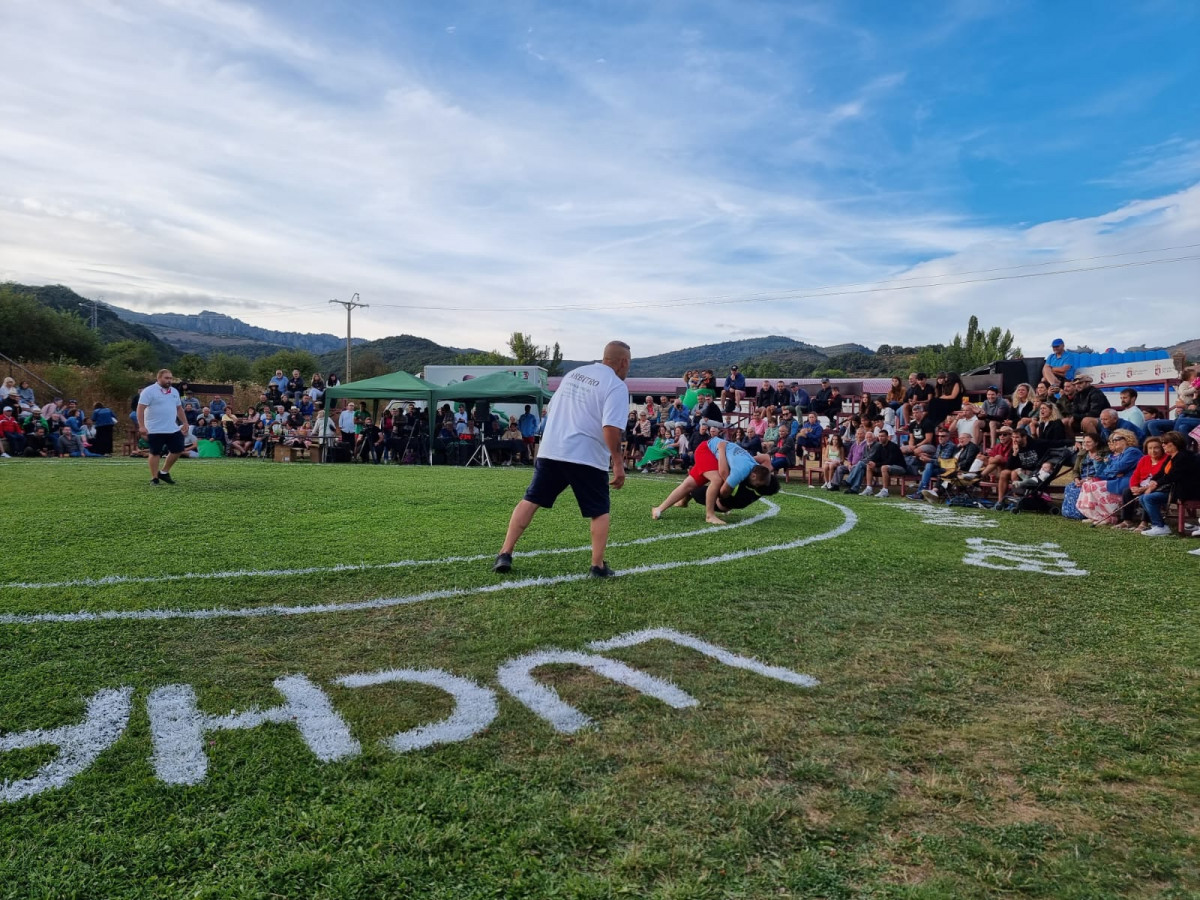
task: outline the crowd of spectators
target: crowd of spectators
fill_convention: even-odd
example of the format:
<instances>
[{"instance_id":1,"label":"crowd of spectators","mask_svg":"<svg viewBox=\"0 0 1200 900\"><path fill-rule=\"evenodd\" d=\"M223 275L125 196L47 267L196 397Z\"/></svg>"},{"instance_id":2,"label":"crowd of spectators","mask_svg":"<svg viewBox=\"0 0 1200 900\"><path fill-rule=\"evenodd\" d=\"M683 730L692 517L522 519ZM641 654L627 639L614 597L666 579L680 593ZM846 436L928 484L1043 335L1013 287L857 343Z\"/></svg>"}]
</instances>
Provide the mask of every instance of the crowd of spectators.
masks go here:
<instances>
[{"instance_id":1,"label":"crowd of spectators","mask_svg":"<svg viewBox=\"0 0 1200 900\"><path fill-rule=\"evenodd\" d=\"M906 479L916 482L907 499L942 502L952 485L988 487L999 505L1046 488L1063 469L1073 469L1061 502L1064 516L1155 536L1170 533L1163 514L1169 498L1200 502L1200 464L1189 444L1200 437L1200 372L1195 365L1184 371L1174 409L1139 408L1137 390L1126 387L1116 408L1056 340L1037 384L1020 383L1007 398L993 385L975 403L956 373L911 373L906 381L894 376L886 393L846 398L826 377L813 395L795 382L764 380L753 393L736 365L720 383L711 369L688 371L681 396L647 396L631 409L625 431L626 462L644 472L691 466L696 448L714 434L729 438L753 454L766 453L776 471L803 466L807 458L821 471L823 488L885 498ZM303 376L277 370L256 403L239 412L218 395L204 403L184 384L180 398L190 427L185 452L193 456L271 457L278 446L326 454L326 458L367 462L415 461L436 450L448 463L465 464L485 449L503 465L532 464L547 412L526 406L522 415L506 422L485 402L442 406L432 418L414 404L386 409L377 420L351 400L327 413L324 392L339 383L337 374ZM0 436L6 441L5 456L104 456L112 453L116 414L100 403L88 415L72 400L58 397L39 407L31 386L8 377L1 387Z\"/></svg>"}]
</instances>

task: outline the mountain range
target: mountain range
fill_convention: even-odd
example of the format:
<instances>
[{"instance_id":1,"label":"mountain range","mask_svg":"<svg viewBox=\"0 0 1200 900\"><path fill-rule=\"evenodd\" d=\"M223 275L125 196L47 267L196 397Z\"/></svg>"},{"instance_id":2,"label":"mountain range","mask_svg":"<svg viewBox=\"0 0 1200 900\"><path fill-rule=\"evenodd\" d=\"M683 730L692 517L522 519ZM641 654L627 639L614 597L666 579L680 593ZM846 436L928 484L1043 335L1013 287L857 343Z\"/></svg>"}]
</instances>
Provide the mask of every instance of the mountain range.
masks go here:
<instances>
[{"instance_id":1,"label":"mountain range","mask_svg":"<svg viewBox=\"0 0 1200 900\"><path fill-rule=\"evenodd\" d=\"M142 313L99 302L94 307L98 334L104 344L127 340L150 342L164 363L171 363L182 353L195 353L206 356L219 351L257 358L284 349L302 349L316 354L321 371L341 371L344 367L344 338L335 335L279 331L254 326L227 315L206 310L196 314L172 313ZM822 347L779 334L691 347L649 356L635 356L630 372L633 377L674 377L689 369L713 369L720 376L734 363L772 364L780 371L791 372L834 364L848 371L864 371L872 365L875 352L862 344L851 343ZM386 370L416 372L425 366L455 364L463 354L477 354L479 350L446 346L424 337L404 334L374 340L354 339L356 357L372 355ZM88 317L93 313L93 303L63 285L31 286L10 285L50 307ZM1200 354L1200 339L1192 339L1166 348L1193 358ZM563 372L591 360L562 360Z\"/></svg>"}]
</instances>

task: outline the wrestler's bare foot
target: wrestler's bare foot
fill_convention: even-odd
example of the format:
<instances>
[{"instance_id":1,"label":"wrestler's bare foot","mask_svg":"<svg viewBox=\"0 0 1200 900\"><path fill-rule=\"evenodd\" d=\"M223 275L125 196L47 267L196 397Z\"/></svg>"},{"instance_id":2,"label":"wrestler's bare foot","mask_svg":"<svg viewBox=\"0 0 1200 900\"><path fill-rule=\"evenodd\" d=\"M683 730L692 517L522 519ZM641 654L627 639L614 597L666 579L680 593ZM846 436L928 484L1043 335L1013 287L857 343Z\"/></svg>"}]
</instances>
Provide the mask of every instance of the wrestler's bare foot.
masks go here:
<instances>
[{"instance_id":1,"label":"wrestler's bare foot","mask_svg":"<svg viewBox=\"0 0 1200 900\"><path fill-rule=\"evenodd\" d=\"M726 522L718 517L714 516L710 516L706 517L706 523L713 525L722 526L727 524Z\"/></svg>"}]
</instances>

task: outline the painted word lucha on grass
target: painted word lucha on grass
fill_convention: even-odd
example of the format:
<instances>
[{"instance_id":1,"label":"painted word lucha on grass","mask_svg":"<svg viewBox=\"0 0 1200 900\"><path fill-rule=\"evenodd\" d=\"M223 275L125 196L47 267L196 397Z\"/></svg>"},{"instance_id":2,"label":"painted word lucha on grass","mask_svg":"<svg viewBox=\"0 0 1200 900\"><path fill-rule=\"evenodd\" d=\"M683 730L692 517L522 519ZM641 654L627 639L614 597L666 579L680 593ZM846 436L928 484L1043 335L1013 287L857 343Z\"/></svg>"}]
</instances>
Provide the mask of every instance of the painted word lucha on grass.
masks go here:
<instances>
[{"instance_id":1,"label":"painted word lucha on grass","mask_svg":"<svg viewBox=\"0 0 1200 900\"><path fill-rule=\"evenodd\" d=\"M219 731L249 729L268 723L293 724L311 753L322 762L344 760L361 754L361 746L324 691L303 674L278 677L272 685L285 698L281 706L215 715L200 711L194 688L182 683L152 689L146 702L153 750L151 761L157 779L172 785L193 785L205 780L209 762L205 749L207 736ZM588 652L546 649L502 662L496 674L500 687L560 733L573 733L594 723L590 718L561 699L553 688L539 683L532 674L535 669L555 663L581 666L678 709L697 706L695 698L669 682L598 654L659 639L696 651L723 664L800 687L817 687L816 678L733 653L689 635L669 629L649 629L587 644ZM88 700L81 724L0 734L0 753L44 746L57 747L58 754L30 777L0 783L0 802L13 802L61 787L82 772L121 737L131 716L133 688L101 689ZM438 669L394 669L338 677L333 683L349 689L398 682L417 683L437 687L452 696L455 706L448 718L398 733L382 742L396 754L464 740L484 731L499 714L497 691L470 679Z\"/></svg>"}]
</instances>

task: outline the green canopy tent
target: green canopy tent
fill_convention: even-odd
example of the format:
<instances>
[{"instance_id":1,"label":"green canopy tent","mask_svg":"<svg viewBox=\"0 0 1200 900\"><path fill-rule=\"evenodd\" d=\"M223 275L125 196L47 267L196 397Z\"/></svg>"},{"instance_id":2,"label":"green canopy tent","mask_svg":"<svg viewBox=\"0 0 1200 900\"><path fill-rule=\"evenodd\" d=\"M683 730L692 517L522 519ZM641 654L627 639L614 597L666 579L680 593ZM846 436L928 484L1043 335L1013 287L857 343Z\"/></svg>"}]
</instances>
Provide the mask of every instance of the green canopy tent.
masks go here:
<instances>
[{"instance_id":1,"label":"green canopy tent","mask_svg":"<svg viewBox=\"0 0 1200 900\"><path fill-rule=\"evenodd\" d=\"M398 400L412 400L426 403L430 412L434 409L433 396L434 386L415 376L402 371L392 373L342 384L326 390L324 396L327 400L350 399L374 401L373 418L378 418L379 401Z\"/></svg>"},{"instance_id":2,"label":"green canopy tent","mask_svg":"<svg viewBox=\"0 0 1200 900\"><path fill-rule=\"evenodd\" d=\"M435 432L434 407L445 401L479 401L536 404L539 410L552 396L551 392L537 384L516 376L508 372L498 372L445 386L433 388L433 401L430 405L431 414L430 425L431 434Z\"/></svg>"}]
</instances>

